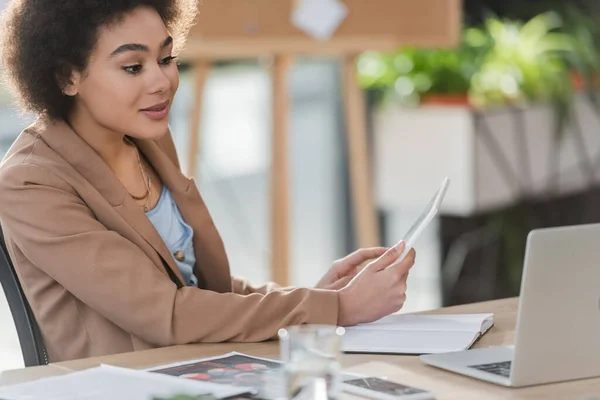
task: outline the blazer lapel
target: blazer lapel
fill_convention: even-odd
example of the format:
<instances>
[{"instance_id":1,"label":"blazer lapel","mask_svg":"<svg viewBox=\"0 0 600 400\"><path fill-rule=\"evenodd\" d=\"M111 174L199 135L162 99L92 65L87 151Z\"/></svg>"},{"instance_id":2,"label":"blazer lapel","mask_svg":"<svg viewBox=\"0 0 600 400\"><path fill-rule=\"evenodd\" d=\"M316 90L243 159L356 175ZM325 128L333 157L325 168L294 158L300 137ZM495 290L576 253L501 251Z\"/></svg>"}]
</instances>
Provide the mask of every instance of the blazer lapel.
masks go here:
<instances>
[{"instance_id":1,"label":"blazer lapel","mask_svg":"<svg viewBox=\"0 0 600 400\"><path fill-rule=\"evenodd\" d=\"M184 176L173 160L161 148L155 141L143 140L135 140L136 144L155 169L163 182L167 186L185 221L194 229L194 246L196 258L196 267L194 272L199 279L199 287L222 293L231 291L231 279L228 261L223 243L194 180Z\"/></svg>"},{"instance_id":2,"label":"blazer lapel","mask_svg":"<svg viewBox=\"0 0 600 400\"><path fill-rule=\"evenodd\" d=\"M126 189L101 157L65 122L39 121L35 124L44 125L42 139L58 153L82 175L114 208L129 224L155 251L160 257L151 257L159 269L171 277L175 276L179 279L178 286L184 281L183 277L173 258L161 237L143 211L128 194ZM165 265L169 270L165 269Z\"/></svg>"},{"instance_id":3,"label":"blazer lapel","mask_svg":"<svg viewBox=\"0 0 600 400\"><path fill-rule=\"evenodd\" d=\"M169 276L175 275L178 279L177 286L183 286L184 279L174 259L169 250L152 223L139 206L130 196L126 196L122 205L115 207L117 211L154 249L160 255L162 264L171 270L165 270Z\"/></svg>"}]
</instances>

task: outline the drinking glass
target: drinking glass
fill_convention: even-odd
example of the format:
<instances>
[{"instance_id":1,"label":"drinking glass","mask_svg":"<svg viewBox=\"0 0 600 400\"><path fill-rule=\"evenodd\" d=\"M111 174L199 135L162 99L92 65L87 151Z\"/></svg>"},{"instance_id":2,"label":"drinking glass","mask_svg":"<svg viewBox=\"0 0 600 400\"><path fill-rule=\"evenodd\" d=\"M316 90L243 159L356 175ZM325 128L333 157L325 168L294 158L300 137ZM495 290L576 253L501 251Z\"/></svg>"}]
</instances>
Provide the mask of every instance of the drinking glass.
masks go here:
<instances>
[{"instance_id":1,"label":"drinking glass","mask_svg":"<svg viewBox=\"0 0 600 400\"><path fill-rule=\"evenodd\" d=\"M299 400L301 399L322 400L336 399L339 397L341 380L340 373L341 368L339 358L341 352L342 340L345 330L341 327L325 325L298 325L279 330L279 335L281 350L281 359L284 363L284 370L286 398Z\"/></svg>"}]
</instances>

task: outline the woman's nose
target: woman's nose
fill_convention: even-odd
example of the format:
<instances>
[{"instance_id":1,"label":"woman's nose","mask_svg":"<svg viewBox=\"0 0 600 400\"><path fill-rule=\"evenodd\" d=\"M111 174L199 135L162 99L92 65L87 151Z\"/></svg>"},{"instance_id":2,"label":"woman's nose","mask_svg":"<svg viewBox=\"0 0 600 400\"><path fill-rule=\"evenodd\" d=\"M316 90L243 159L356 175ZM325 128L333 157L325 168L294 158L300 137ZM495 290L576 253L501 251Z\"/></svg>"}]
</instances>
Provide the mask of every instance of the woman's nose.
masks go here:
<instances>
[{"instance_id":1,"label":"woman's nose","mask_svg":"<svg viewBox=\"0 0 600 400\"><path fill-rule=\"evenodd\" d=\"M160 66L156 66L148 76L148 84L150 93L160 93L168 91L171 89L171 81L168 76L166 71L162 68Z\"/></svg>"}]
</instances>

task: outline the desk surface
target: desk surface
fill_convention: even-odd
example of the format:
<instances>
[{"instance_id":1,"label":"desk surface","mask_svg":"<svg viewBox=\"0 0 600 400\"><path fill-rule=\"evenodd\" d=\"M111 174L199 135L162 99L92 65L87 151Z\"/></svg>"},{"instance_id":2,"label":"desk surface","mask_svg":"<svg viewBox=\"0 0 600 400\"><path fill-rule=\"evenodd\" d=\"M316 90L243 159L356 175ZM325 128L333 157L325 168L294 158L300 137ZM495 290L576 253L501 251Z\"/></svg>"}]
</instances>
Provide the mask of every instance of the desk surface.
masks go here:
<instances>
[{"instance_id":1,"label":"desk surface","mask_svg":"<svg viewBox=\"0 0 600 400\"><path fill-rule=\"evenodd\" d=\"M408 356L353 354L343 354L342 359L343 366L354 371L381 375L400 382L432 391L438 400L451 399L566 399L585 400L600 399L600 378L584 380L519 389L505 388L434 368L422 363L418 357ZM46 376L55 376L96 366L102 363L118 366L141 369L169 363L215 356L234 351L254 356L270 358L279 358L279 347L277 342L242 344L235 343L186 345L58 363L45 366L9 371L0 374L0 385L27 381ZM513 344L518 300L514 298L434 310L426 313L465 313L494 312L495 326L475 344L476 348Z\"/></svg>"}]
</instances>

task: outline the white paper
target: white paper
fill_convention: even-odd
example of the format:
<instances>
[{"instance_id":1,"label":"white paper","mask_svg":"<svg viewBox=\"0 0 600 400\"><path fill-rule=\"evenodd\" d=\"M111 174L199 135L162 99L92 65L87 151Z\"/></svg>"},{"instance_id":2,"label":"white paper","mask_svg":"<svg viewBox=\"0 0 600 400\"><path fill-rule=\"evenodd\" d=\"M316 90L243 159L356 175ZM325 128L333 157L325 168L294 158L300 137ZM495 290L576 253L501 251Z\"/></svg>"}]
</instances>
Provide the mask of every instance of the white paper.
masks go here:
<instances>
[{"instance_id":1,"label":"white paper","mask_svg":"<svg viewBox=\"0 0 600 400\"><path fill-rule=\"evenodd\" d=\"M426 315L394 314L369 324L363 324L347 328L343 341L343 350L348 352L383 353L412 354L426 354L465 350L469 348L479 336L485 333L493 324L493 314Z\"/></svg>"},{"instance_id":2,"label":"white paper","mask_svg":"<svg viewBox=\"0 0 600 400\"><path fill-rule=\"evenodd\" d=\"M338 27L343 21L348 14L347 6L338 0L301 0L300 4L292 11L292 22L295 26L314 38L320 40L326 40L330 38Z\"/></svg>"},{"instance_id":3,"label":"white paper","mask_svg":"<svg viewBox=\"0 0 600 400\"><path fill-rule=\"evenodd\" d=\"M165 375L133 370L111 366L103 365L98 367L57 377L45 378L36 381L4 387L0 388L0 398L9 400L150 400L155 397L167 397L179 394L194 395L210 394L218 398L225 398L250 392L252 389L181 379Z\"/></svg>"}]
</instances>

